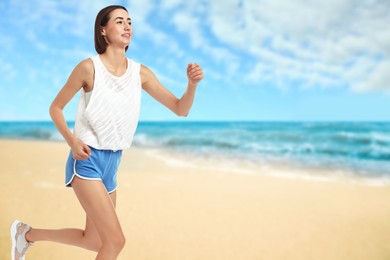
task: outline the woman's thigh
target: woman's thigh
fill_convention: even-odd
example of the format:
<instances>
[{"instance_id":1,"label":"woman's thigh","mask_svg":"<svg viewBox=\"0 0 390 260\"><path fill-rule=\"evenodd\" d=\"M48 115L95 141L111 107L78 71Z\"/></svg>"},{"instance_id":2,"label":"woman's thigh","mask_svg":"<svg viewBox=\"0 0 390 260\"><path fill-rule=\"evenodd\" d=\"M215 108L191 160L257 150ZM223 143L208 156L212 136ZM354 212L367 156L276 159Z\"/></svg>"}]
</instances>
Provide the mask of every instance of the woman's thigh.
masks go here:
<instances>
[{"instance_id":1,"label":"woman's thigh","mask_svg":"<svg viewBox=\"0 0 390 260\"><path fill-rule=\"evenodd\" d=\"M72 180L72 186L81 204L85 211L87 216L85 232L88 237L96 236L97 233L100 238L101 242L108 240L114 236L124 236L115 210L116 198L116 191L108 195L106 188L100 180L86 180L76 177Z\"/></svg>"}]
</instances>

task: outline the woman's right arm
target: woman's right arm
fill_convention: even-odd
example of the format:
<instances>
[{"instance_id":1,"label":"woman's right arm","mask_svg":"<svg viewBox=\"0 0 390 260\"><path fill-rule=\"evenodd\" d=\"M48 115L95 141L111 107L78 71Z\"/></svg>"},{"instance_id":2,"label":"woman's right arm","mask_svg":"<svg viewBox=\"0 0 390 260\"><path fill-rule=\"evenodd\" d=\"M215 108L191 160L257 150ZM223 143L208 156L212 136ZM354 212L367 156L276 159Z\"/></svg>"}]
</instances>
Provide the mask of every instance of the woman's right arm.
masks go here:
<instances>
[{"instance_id":1,"label":"woman's right arm","mask_svg":"<svg viewBox=\"0 0 390 260\"><path fill-rule=\"evenodd\" d=\"M63 109L79 90L83 87L85 91L90 91L93 86L94 69L90 58L79 63L72 72L68 79L66 83L60 91L52 103L49 111L52 119L55 125L70 147L71 147L74 159L79 160L84 160L88 158L91 153L90 148L75 137L70 130L67 124L63 114Z\"/></svg>"}]
</instances>

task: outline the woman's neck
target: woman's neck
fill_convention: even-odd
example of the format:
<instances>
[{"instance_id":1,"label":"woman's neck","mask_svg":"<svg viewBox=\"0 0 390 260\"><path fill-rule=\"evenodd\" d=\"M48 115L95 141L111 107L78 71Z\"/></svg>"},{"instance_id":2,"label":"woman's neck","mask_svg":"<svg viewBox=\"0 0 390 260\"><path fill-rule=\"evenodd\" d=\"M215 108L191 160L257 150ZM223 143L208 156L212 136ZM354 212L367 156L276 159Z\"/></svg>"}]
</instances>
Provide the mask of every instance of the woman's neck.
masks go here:
<instances>
[{"instance_id":1,"label":"woman's neck","mask_svg":"<svg viewBox=\"0 0 390 260\"><path fill-rule=\"evenodd\" d=\"M111 48L108 46L105 52L99 56L103 59L103 60L106 66L112 67L114 69L121 69L124 64L125 62L126 64L126 59L125 50L123 49L117 49Z\"/></svg>"}]
</instances>

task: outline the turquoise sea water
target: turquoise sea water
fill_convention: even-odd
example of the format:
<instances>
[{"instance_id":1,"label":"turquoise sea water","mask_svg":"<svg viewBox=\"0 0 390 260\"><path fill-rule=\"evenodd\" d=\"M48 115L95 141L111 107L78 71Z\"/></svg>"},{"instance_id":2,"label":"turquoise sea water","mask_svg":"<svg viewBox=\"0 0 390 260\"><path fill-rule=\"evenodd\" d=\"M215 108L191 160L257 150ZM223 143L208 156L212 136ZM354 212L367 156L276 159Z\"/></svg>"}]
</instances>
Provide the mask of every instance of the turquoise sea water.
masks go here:
<instances>
[{"instance_id":1,"label":"turquoise sea water","mask_svg":"<svg viewBox=\"0 0 390 260\"><path fill-rule=\"evenodd\" d=\"M205 157L214 156L255 163L275 162L314 168L327 168L334 172L341 171L350 171L356 176L385 179L390 179L390 122L140 122L134 140L134 146L144 147L161 148L190 154L194 156ZM63 140L54 126L51 122L0 122L0 138L13 139L32 139L57 141ZM73 123L69 123L69 127L73 128Z\"/></svg>"}]
</instances>

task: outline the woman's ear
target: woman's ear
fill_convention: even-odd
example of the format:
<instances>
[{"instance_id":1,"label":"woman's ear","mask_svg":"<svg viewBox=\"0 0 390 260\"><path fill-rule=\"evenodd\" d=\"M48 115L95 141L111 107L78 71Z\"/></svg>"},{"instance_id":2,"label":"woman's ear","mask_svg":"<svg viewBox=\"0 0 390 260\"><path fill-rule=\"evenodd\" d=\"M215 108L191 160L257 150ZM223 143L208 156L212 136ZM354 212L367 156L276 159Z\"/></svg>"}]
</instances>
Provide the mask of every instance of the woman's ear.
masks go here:
<instances>
[{"instance_id":1,"label":"woman's ear","mask_svg":"<svg viewBox=\"0 0 390 260\"><path fill-rule=\"evenodd\" d=\"M100 31L102 36L106 36L106 32L104 27L100 27Z\"/></svg>"}]
</instances>

